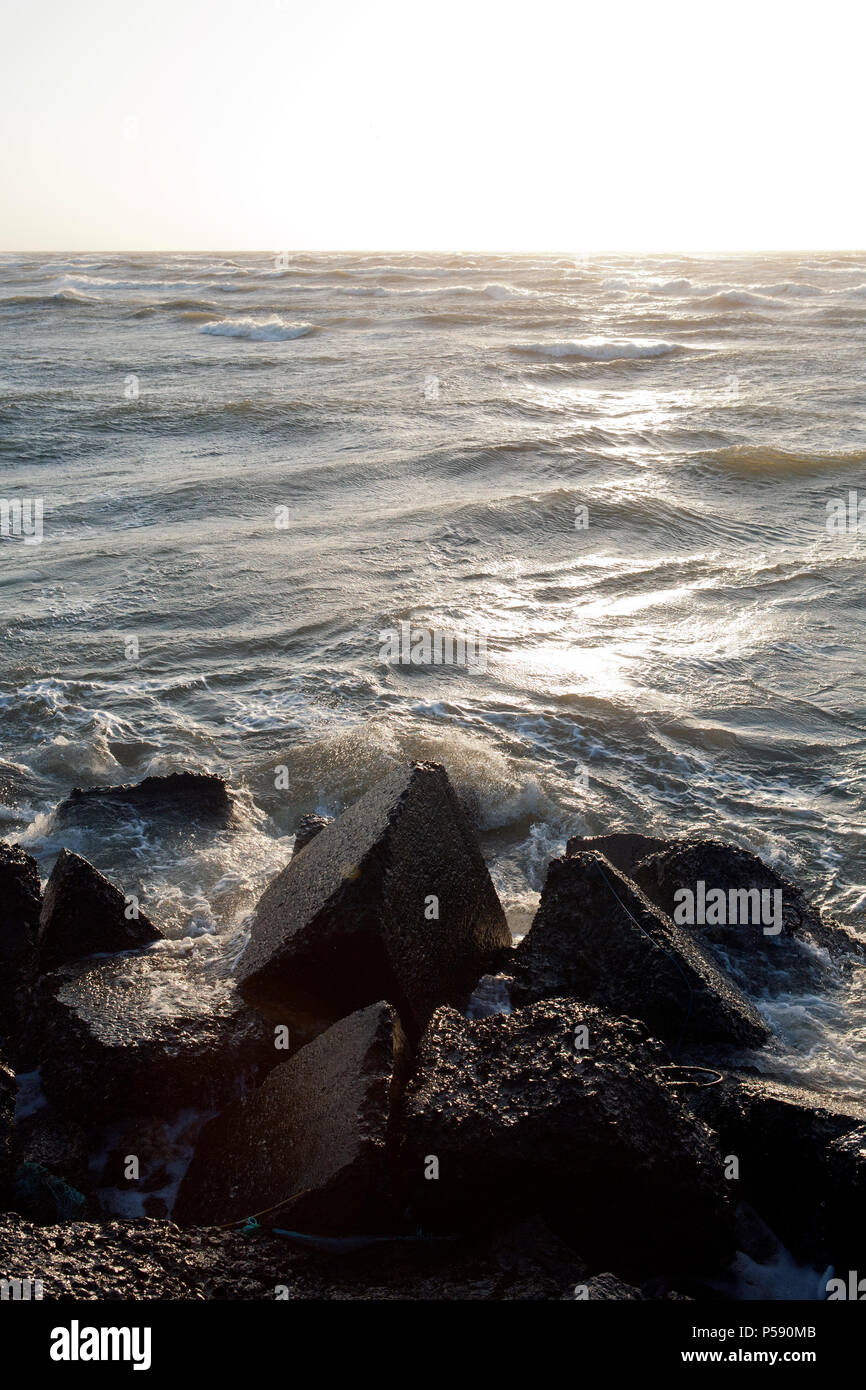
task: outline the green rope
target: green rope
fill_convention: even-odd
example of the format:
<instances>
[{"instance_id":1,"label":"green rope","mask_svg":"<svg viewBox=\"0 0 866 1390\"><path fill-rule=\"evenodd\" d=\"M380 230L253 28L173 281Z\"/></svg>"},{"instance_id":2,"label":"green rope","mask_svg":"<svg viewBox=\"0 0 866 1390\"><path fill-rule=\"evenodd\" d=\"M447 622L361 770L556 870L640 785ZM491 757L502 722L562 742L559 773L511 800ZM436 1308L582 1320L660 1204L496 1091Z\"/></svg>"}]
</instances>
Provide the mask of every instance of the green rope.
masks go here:
<instances>
[{"instance_id":1,"label":"green rope","mask_svg":"<svg viewBox=\"0 0 866 1390\"><path fill-rule=\"evenodd\" d=\"M28 1162L19 1165L12 1182L13 1197L22 1214L33 1220L48 1224L76 1219L87 1202L85 1196L62 1178L52 1173L40 1164Z\"/></svg>"}]
</instances>

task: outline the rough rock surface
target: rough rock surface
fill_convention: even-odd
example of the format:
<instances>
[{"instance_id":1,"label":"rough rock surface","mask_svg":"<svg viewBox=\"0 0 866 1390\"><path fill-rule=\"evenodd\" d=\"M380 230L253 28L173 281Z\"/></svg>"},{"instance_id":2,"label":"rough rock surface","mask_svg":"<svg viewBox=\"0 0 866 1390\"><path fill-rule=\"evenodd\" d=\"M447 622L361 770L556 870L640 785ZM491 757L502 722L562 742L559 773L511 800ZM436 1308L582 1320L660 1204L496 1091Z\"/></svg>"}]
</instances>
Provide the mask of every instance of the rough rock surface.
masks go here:
<instances>
[{"instance_id":1,"label":"rough rock surface","mask_svg":"<svg viewBox=\"0 0 866 1390\"><path fill-rule=\"evenodd\" d=\"M314 1234L379 1229L392 1213L386 1167L387 1142L392 1110L405 1067L402 1032L394 1010L382 1001L342 1020L271 1071L260 1088L247 1099L234 1105L204 1128L177 1197L173 1216L182 1222L222 1224L260 1213L263 1224L277 1224Z\"/></svg>"},{"instance_id":2,"label":"rough rock surface","mask_svg":"<svg viewBox=\"0 0 866 1390\"><path fill-rule=\"evenodd\" d=\"M625 1283L612 1273L606 1272L593 1277L586 1285L586 1294L588 1299L594 1301L645 1301L645 1296L639 1289Z\"/></svg>"},{"instance_id":3,"label":"rough rock surface","mask_svg":"<svg viewBox=\"0 0 866 1390\"><path fill-rule=\"evenodd\" d=\"M0 842L0 1039L6 1038L9 1051L14 1053L18 1039L23 1031L29 1009L31 992L37 969L37 940L41 895L39 875L35 860L18 846Z\"/></svg>"},{"instance_id":4,"label":"rough rock surface","mask_svg":"<svg viewBox=\"0 0 866 1390\"><path fill-rule=\"evenodd\" d=\"M40 982L37 1031L44 1091L58 1109L89 1126L136 1114L169 1115L186 1106L209 1108L231 1099L244 1078L274 1063L280 1054L275 1050L273 1029L248 1009L230 983L167 952L160 951L67 964Z\"/></svg>"},{"instance_id":5,"label":"rough rock surface","mask_svg":"<svg viewBox=\"0 0 866 1390\"><path fill-rule=\"evenodd\" d=\"M89 1189L87 1137L83 1128L68 1117L59 1117L49 1109L40 1109L23 1119L19 1118L16 1123L14 1148L15 1162L36 1164L50 1173L65 1180L83 1193Z\"/></svg>"},{"instance_id":6,"label":"rough rock surface","mask_svg":"<svg viewBox=\"0 0 866 1390\"><path fill-rule=\"evenodd\" d=\"M738 1196L749 1203L796 1255L814 1262L848 1268L844 1261L859 1258L866 1243L866 1205L857 1199L857 1182L862 1193L866 1170L866 1152L859 1158L866 1122L866 1105L850 1098L815 1092L765 1077L730 1072L721 1083L692 1091L686 1098L691 1109L718 1133L723 1153L739 1158Z\"/></svg>"},{"instance_id":7,"label":"rough rock surface","mask_svg":"<svg viewBox=\"0 0 866 1390\"><path fill-rule=\"evenodd\" d=\"M143 912L139 911L137 917L127 919L125 894L83 857L64 849L58 857L46 886L39 926L39 956L41 969L48 970L95 953L112 953L138 948L161 938L161 933Z\"/></svg>"},{"instance_id":8,"label":"rough rock surface","mask_svg":"<svg viewBox=\"0 0 866 1390\"><path fill-rule=\"evenodd\" d=\"M622 874L631 877L636 864L652 853L664 849L671 842L660 838L631 832L615 832L596 836L575 836L568 839L565 854L570 855L586 852L596 852L601 854Z\"/></svg>"},{"instance_id":9,"label":"rough rock surface","mask_svg":"<svg viewBox=\"0 0 866 1390\"><path fill-rule=\"evenodd\" d=\"M319 815L315 813L310 813L301 817L295 829L295 841L293 849L293 859L323 829L332 822L332 818Z\"/></svg>"},{"instance_id":10,"label":"rough rock surface","mask_svg":"<svg viewBox=\"0 0 866 1390\"><path fill-rule=\"evenodd\" d=\"M539 1223L524 1223L478 1242L454 1244L450 1242L382 1243L353 1253L334 1255L299 1249L290 1241L264 1232L255 1238L238 1230L195 1227L181 1228L165 1220L113 1221L103 1226L85 1222L53 1226L35 1226L17 1216L0 1217L0 1270L20 1271L22 1276L42 1278L44 1300L71 1299L273 1300L277 1299L427 1300L572 1299L575 1285L591 1274L584 1262Z\"/></svg>"},{"instance_id":11,"label":"rough rock surface","mask_svg":"<svg viewBox=\"0 0 866 1390\"><path fill-rule=\"evenodd\" d=\"M5 1204L8 1183L13 1161L13 1146L15 1107L17 1088L16 1080L11 1068L0 1053L0 1208Z\"/></svg>"},{"instance_id":12,"label":"rough rock surface","mask_svg":"<svg viewBox=\"0 0 866 1390\"><path fill-rule=\"evenodd\" d=\"M391 774L318 834L270 884L257 906L249 941L235 969L240 989L250 1002L312 1033L338 1018L383 998L394 1004L408 1030L415 1036L439 1002L462 1002L497 952L511 945L510 932L472 829L442 767L417 762Z\"/></svg>"},{"instance_id":13,"label":"rough rock surface","mask_svg":"<svg viewBox=\"0 0 866 1390\"><path fill-rule=\"evenodd\" d=\"M188 818L194 821L224 821L230 817L233 805L225 779L213 774L179 772L164 776L148 776L138 783L113 786L96 786L85 789L77 788L54 810L55 823L60 826L93 818L124 819L132 811L153 815Z\"/></svg>"},{"instance_id":14,"label":"rough rock surface","mask_svg":"<svg viewBox=\"0 0 866 1390\"><path fill-rule=\"evenodd\" d=\"M861 1252L859 1266L852 1263L856 1254L866 1249L866 1123L835 1138L827 1148L822 1170L821 1192L823 1197L824 1235L826 1248L834 1253L833 1261L837 1268L860 1268L863 1262ZM847 1252L847 1266L843 1263Z\"/></svg>"},{"instance_id":15,"label":"rough rock surface","mask_svg":"<svg viewBox=\"0 0 866 1390\"><path fill-rule=\"evenodd\" d=\"M767 972L775 969L782 986L796 976L805 979L817 963L800 949L803 942L812 942L839 959L848 954L866 960L866 944L839 924L827 921L799 888L774 870L753 853L722 841L686 836L648 854L634 866L632 875L645 894L668 915L674 915L676 891L689 888L694 893L699 879L709 888L725 891L757 889L781 892L782 930L775 935L764 933L763 924L705 924L691 928L705 941L723 948L729 956L742 957L745 952L750 959L736 962L752 974L757 985L765 986Z\"/></svg>"},{"instance_id":16,"label":"rough rock surface","mask_svg":"<svg viewBox=\"0 0 866 1390\"><path fill-rule=\"evenodd\" d=\"M417 1072L407 1091L400 1158L413 1213L425 1229L460 1230L536 1212L588 1257L658 1268L666 1262L712 1264L732 1254L732 1216L715 1138L658 1081L655 1070L667 1055L639 1024L569 1000L546 1000L511 1014L470 1021L448 1008L437 1010L421 1043ZM575 1030L588 1028L588 1040Z\"/></svg>"},{"instance_id":17,"label":"rough rock surface","mask_svg":"<svg viewBox=\"0 0 866 1390\"><path fill-rule=\"evenodd\" d=\"M726 1044L749 1048L761 1046L770 1034L754 1008L688 933L658 911L637 888L598 853L582 852L551 861L537 916L515 954L513 1000L516 1005L547 997L575 996L614 1012L642 1019L658 1035L677 1048L705 1044Z\"/></svg>"}]
</instances>

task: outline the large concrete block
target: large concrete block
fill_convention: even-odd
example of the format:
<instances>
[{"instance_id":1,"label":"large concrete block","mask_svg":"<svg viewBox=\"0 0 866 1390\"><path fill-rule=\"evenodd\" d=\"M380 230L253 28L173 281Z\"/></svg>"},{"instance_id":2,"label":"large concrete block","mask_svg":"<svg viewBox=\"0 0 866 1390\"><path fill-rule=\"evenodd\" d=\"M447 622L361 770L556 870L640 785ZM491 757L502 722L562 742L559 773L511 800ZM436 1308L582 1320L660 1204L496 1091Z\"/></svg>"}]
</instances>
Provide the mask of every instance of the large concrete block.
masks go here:
<instances>
[{"instance_id":1,"label":"large concrete block","mask_svg":"<svg viewBox=\"0 0 866 1390\"><path fill-rule=\"evenodd\" d=\"M391 1114L405 1065L403 1035L394 1010L382 1001L341 1020L271 1072L256 1092L209 1123L202 1132L175 1205L174 1219L184 1223L221 1224L256 1214L266 1226L280 1225L313 1234L375 1230L394 1218L386 1164Z\"/></svg>"},{"instance_id":2,"label":"large concrete block","mask_svg":"<svg viewBox=\"0 0 866 1390\"><path fill-rule=\"evenodd\" d=\"M51 970L62 964L97 953L114 953L144 946L160 938L161 934L142 911L128 919L124 893L83 857L64 849L60 853L47 883L39 923L39 957L42 970Z\"/></svg>"},{"instance_id":3,"label":"large concrete block","mask_svg":"<svg viewBox=\"0 0 866 1390\"><path fill-rule=\"evenodd\" d=\"M657 910L635 885L596 852L579 852L551 862L537 916L515 954L516 975L511 998L518 1004L555 996L574 996L614 1012L643 1020L659 1036L676 1048L707 1044L728 1044L751 1049L766 1043L770 1031L746 997L723 974L713 960L687 932Z\"/></svg>"},{"instance_id":4,"label":"large concrete block","mask_svg":"<svg viewBox=\"0 0 866 1390\"><path fill-rule=\"evenodd\" d=\"M499 951L512 945L507 923L474 834L442 766L418 762L391 774L314 837L268 887L256 909L249 941L235 970L241 992L253 1004L314 1034L338 1018L383 998L394 1004L410 1032L419 1033L435 1007L442 1002L457 1002L468 994Z\"/></svg>"}]
</instances>

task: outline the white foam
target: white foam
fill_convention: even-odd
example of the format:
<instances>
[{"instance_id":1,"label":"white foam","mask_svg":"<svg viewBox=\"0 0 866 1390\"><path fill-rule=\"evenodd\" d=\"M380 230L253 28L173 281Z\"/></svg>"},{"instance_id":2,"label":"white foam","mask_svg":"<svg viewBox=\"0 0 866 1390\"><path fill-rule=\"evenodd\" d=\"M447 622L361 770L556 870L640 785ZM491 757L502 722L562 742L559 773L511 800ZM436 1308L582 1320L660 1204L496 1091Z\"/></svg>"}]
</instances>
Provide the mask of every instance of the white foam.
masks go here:
<instances>
[{"instance_id":1,"label":"white foam","mask_svg":"<svg viewBox=\"0 0 866 1390\"><path fill-rule=\"evenodd\" d=\"M483 293L488 297L497 300L520 299L538 297L532 290L496 282L485 285Z\"/></svg>"},{"instance_id":2,"label":"white foam","mask_svg":"<svg viewBox=\"0 0 866 1390\"><path fill-rule=\"evenodd\" d=\"M154 294L174 294L181 291L201 291L206 282L202 280L152 281L126 280L82 274L62 276L58 283L60 291L79 295L95 288L109 290L130 291Z\"/></svg>"},{"instance_id":3,"label":"white foam","mask_svg":"<svg viewBox=\"0 0 866 1390\"><path fill-rule=\"evenodd\" d=\"M313 332L313 325L303 322L291 322L275 314L263 319L256 319L251 317L231 318L205 324L201 327L200 332L208 335L255 341L280 341L291 340L303 337Z\"/></svg>"},{"instance_id":4,"label":"white foam","mask_svg":"<svg viewBox=\"0 0 866 1390\"><path fill-rule=\"evenodd\" d=\"M743 1252L738 1251L730 1272L735 1299L745 1301L769 1300L776 1301L823 1301L826 1296L826 1283L831 1271L820 1272L816 1267L800 1264L788 1250L781 1246L767 1263L759 1263Z\"/></svg>"},{"instance_id":5,"label":"white foam","mask_svg":"<svg viewBox=\"0 0 866 1390\"><path fill-rule=\"evenodd\" d=\"M465 1015L468 1019L478 1019L498 1014L509 1015L512 1011L510 988L512 977L503 974L482 976L470 998Z\"/></svg>"},{"instance_id":6,"label":"white foam","mask_svg":"<svg viewBox=\"0 0 866 1390\"><path fill-rule=\"evenodd\" d=\"M204 1125L217 1112L186 1108L168 1121L144 1121L144 1131L153 1147L150 1159L165 1171L166 1181L162 1186L146 1192L135 1182L124 1188L100 1186L97 1191L103 1214L131 1219L141 1219L148 1215L145 1205L149 1197L161 1199L170 1214L180 1185L190 1163L198 1136ZM91 1178L98 1180L109 1154L128 1143L129 1125L121 1123L106 1130L90 1164Z\"/></svg>"},{"instance_id":7,"label":"white foam","mask_svg":"<svg viewBox=\"0 0 866 1390\"><path fill-rule=\"evenodd\" d=\"M617 340L598 338L591 338L582 340L564 340L549 342L525 343L515 345L517 351L558 359L573 358L603 362L633 359L652 359L683 351L680 345L666 341L642 339L626 340Z\"/></svg>"}]
</instances>

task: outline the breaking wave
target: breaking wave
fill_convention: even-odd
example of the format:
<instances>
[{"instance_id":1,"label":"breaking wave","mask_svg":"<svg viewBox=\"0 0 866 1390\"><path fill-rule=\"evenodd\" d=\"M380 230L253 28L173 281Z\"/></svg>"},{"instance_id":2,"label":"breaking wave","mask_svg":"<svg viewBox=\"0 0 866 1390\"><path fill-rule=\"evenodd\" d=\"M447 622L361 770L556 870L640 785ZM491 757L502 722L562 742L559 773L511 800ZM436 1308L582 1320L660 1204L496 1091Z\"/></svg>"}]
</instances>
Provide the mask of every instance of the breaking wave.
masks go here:
<instances>
[{"instance_id":1,"label":"breaking wave","mask_svg":"<svg viewBox=\"0 0 866 1390\"><path fill-rule=\"evenodd\" d=\"M204 324L199 331L214 336L255 341L283 341L297 339L308 335L314 331L313 325L305 322L291 322L275 314L268 318L257 320L250 317L224 319Z\"/></svg>"},{"instance_id":2,"label":"breaking wave","mask_svg":"<svg viewBox=\"0 0 866 1390\"><path fill-rule=\"evenodd\" d=\"M607 340L599 338L580 340L562 340L550 342L524 343L513 345L513 350L520 353L558 359L576 358L590 361L609 362L624 360L648 360L690 350L672 342L656 340Z\"/></svg>"}]
</instances>

